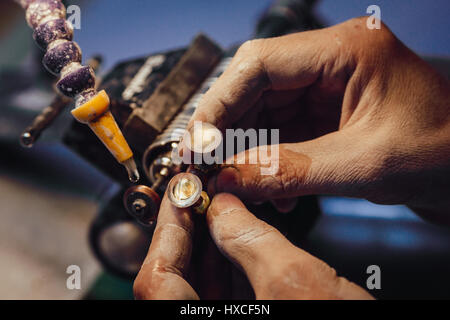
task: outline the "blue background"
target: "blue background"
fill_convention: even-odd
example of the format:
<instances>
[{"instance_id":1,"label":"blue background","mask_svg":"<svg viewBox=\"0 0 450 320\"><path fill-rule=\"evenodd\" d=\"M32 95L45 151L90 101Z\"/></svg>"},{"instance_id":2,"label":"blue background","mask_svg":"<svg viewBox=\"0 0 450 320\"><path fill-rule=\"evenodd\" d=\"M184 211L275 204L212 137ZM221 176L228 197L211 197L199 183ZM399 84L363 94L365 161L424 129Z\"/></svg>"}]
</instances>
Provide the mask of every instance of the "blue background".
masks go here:
<instances>
[{"instance_id":1,"label":"blue background","mask_svg":"<svg viewBox=\"0 0 450 320\"><path fill-rule=\"evenodd\" d=\"M224 47L251 38L257 18L266 7L270 4L271 0L247 0L209 1L205 0L185 1L178 0L124 1L98 0L96 1L70 1L81 6L81 30L76 30L75 38L84 50L84 56L88 57L97 52L102 52L106 58L105 67L109 67L119 60L188 44L194 35L199 32L204 32ZM356 0L324 0L319 2L316 8L317 15L321 17L328 26L355 17L365 15L367 7L372 4L380 6L382 19L406 45L421 54L429 55L450 56L449 32L450 28L450 4L448 0L434 0L430 1L410 0L361 1Z\"/></svg>"}]
</instances>

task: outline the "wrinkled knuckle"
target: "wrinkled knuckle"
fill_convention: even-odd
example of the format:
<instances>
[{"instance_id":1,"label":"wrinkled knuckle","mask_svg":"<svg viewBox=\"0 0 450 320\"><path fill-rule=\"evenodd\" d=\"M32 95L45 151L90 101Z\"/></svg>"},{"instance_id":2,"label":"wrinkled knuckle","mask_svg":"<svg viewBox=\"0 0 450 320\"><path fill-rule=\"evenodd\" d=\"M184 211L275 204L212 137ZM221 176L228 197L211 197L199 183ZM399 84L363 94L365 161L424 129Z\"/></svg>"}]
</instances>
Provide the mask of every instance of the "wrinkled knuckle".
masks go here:
<instances>
[{"instance_id":1,"label":"wrinkled knuckle","mask_svg":"<svg viewBox=\"0 0 450 320\"><path fill-rule=\"evenodd\" d=\"M242 43L237 52L237 54L240 54L250 51L251 45L252 47L252 40L248 40L243 43Z\"/></svg>"},{"instance_id":2,"label":"wrinkled knuckle","mask_svg":"<svg viewBox=\"0 0 450 320\"><path fill-rule=\"evenodd\" d=\"M244 54L245 55L252 54L250 55L257 54L258 54L262 45L262 42L265 40L263 39L251 39L253 40L248 40L243 43L240 47L237 52L238 55Z\"/></svg>"},{"instance_id":3,"label":"wrinkled knuckle","mask_svg":"<svg viewBox=\"0 0 450 320\"><path fill-rule=\"evenodd\" d=\"M371 44L368 50L372 50L376 49L378 52L382 53L384 52L389 53L399 48L399 43L400 43L394 34L384 22L380 21L380 29L369 29L366 25L364 28L365 32L363 36L368 38ZM367 18L364 21L365 24L367 22Z\"/></svg>"},{"instance_id":4,"label":"wrinkled knuckle","mask_svg":"<svg viewBox=\"0 0 450 320\"><path fill-rule=\"evenodd\" d=\"M188 238L192 238L193 234L192 233L192 221L186 219L183 223L178 224L170 223L166 223L161 225L157 225L155 229L154 234L158 233L159 234L173 234L177 233L181 236L184 236Z\"/></svg>"},{"instance_id":5,"label":"wrinkled knuckle","mask_svg":"<svg viewBox=\"0 0 450 320\"><path fill-rule=\"evenodd\" d=\"M419 184L413 184L405 188L405 181L412 180L412 173L414 170L410 171L410 168L415 168L424 165L414 156L412 156L402 150L395 148L376 157L374 168L367 180L371 182L369 191L366 199L376 203L389 204L408 204L414 198L426 192L426 186Z\"/></svg>"},{"instance_id":6,"label":"wrinkled knuckle","mask_svg":"<svg viewBox=\"0 0 450 320\"><path fill-rule=\"evenodd\" d=\"M351 35L352 39L360 39L354 43L358 43L358 49L365 55L371 56L375 51L378 56L385 54L388 56L394 51L399 49L399 41L389 28L384 22L380 21L380 28L369 28L370 16L360 16L362 17L353 18L349 20L342 25L346 34Z\"/></svg>"},{"instance_id":7,"label":"wrinkled knuckle","mask_svg":"<svg viewBox=\"0 0 450 320\"><path fill-rule=\"evenodd\" d=\"M400 43L397 38L394 34L385 23L381 22L381 28L372 30L370 31L375 31L377 32L373 32L374 46L376 45L380 50L382 50L390 52L399 48Z\"/></svg>"},{"instance_id":8,"label":"wrinkled knuckle","mask_svg":"<svg viewBox=\"0 0 450 320\"><path fill-rule=\"evenodd\" d=\"M285 160L282 166L279 167L277 172L275 175L276 181L278 182L280 190L284 195L291 195L296 194L298 190L300 185L305 178L305 171L302 166L300 166L296 163L294 163L288 160Z\"/></svg>"},{"instance_id":9,"label":"wrinkled knuckle","mask_svg":"<svg viewBox=\"0 0 450 320\"><path fill-rule=\"evenodd\" d=\"M248 211L243 208L233 208L228 210L222 210L222 215L221 219L216 221L213 230L214 236L215 238L222 248L227 248L227 250L232 252L245 251L249 253L253 252L254 244L266 241L267 237L271 237L276 232L276 229L265 223L246 223L248 220L244 217L239 225L230 223L232 220L236 220L238 216L248 215Z\"/></svg>"},{"instance_id":10,"label":"wrinkled knuckle","mask_svg":"<svg viewBox=\"0 0 450 320\"><path fill-rule=\"evenodd\" d=\"M339 277L338 276L337 271L324 262L323 263L323 268L326 269L330 277L330 278L335 279L341 278Z\"/></svg>"},{"instance_id":11,"label":"wrinkled knuckle","mask_svg":"<svg viewBox=\"0 0 450 320\"><path fill-rule=\"evenodd\" d=\"M291 192L295 191L298 187L299 182L300 178L298 174L297 173L297 167L293 164L289 162L288 163L280 172L281 172L281 176L280 178L285 190Z\"/></svg>"},{"instance_id":12,"label":"wrinkled knuckle","mask_svg":"<svg viewBox=\"0 0 450 320\"><path fill-rule=\"evenodd\" d=\"M227 240L231 242L234 246L248 246L256 242L261 241L268 236L274 233L275 229L269 225L262 227L251 227L244 229L237 233L232 235Z\"/></svg>"},{"instance_id":13,"label":"wrinkled knuckle","mask_svg":"<svg viewBox=\"0 0 450 320\"><path fill-rule=\"evenodd\" d=\"M235 61L238 65L238 70L242 72L255 72L259 74L264 70L261 55L264 46L263 45L264 39L255 39L246 41L238 50L235 56Z\"/></svg>"},{"instance_id":14,"label":"wrinkled knuckle","mask_svg":"<svg viewBox=\"0 0 450 320\"><path fill-rule=\"evenodd\" d=\"M157 260L152 264L154 265L152 269L152 275L156 276L157 277L164 278L165 276L174 275L182 277L183 276L183 272L177 267L173 265L166 265L161 261Z\"/></svg>"},{"instance_id":15,"label":"wrinkled knuckle","mask_svg":"<svg viewBox=\"0 0 450 320\"><path fill-rule=\"evenodd\" d=\"M231 194L222 192L223 193L219 193L214 196L208 209L208 214L212 216L219 216L231 213L236 210L239 210L237 209L231 209L227 208L224 204L226 204L232 196Z\"/></svg>"},{"instance_id":16,"label":"wrinkled knuckle","mask_svg":"<svg viewBox=\"0 0 450 320\"><path fill-rule=\"evenodd\" d=\"M164 265L160 259L158 259L148 262L148 263L145 271L140 271L137 276L133 284L133 293L136 299L141 299L150 300L155 299L158 293L160 284L165 281L168 277L177 276L181 278L183 277L182 271L178 268L174 266L168 265Z\"/></svg>"},{"instance_id":17,"label":"wrinkled knuckle","mask_svg":"<svg viewBox=\"0 0 450 320\"><path fill-rule=\"evenodd\" d=\"M337 26L338 27L349 28L359 32L362 32L367 29L367 21L368 17L366 16L358 16L360 17L355 17L350 19L346 21L342 24Z\"/></svg>"},{"instance_id":18,"label":"wrinkled knuckle","mask_svg":"<svg viewBox=\"0 0 450 320\"><path fill-rule=\"evenodd\" d=\"M279 193L284 194L289 193L290 190L292 190L292 186L293 184L291 175L288 168L284 165L283 167L279 169L275 176L275 183L279 184L278 185Z\"/></svg>"},{"instance_id":19,"label":"wrinkled knuckle","mask_svg":"<svg viewBox=\"0 0 450 320\"><path fill-rule=\"evenodd\" d=\"M218 208L216 212L216 216L217 218L226 219L234 219L235 216L238 215L246 214L247 212L248 211L244 208L225 208L221 207L223 208Z\"/></svg>"}]
</instances>

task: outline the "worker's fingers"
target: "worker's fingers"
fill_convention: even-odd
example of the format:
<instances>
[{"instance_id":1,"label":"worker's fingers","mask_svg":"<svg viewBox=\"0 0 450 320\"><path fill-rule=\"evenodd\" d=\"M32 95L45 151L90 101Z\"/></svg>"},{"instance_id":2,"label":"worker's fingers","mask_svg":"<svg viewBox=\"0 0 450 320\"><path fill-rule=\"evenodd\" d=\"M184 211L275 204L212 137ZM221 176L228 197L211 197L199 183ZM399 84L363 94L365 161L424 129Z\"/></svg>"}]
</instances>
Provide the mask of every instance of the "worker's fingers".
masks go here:
<instances>
[{"instance_id":1,"label":"worker's fingers","mask_svg":"<svg viewBox=\"0 0 450 320\"><path fill-rule=\"evenodd\" d=\"M221 193L214 197L207 213L207 220L211 235L220 250L246 274L255 292L256 298L263 299L331 299L336 298L361 299L372 298L369 294L359 287L336 275L335 271L323 262L291 244L281 233L249 212L240 200L231 194Z\"/></svg>"},{"instance_id":2,"label":"worker's fingers","mask_svg":"<svg viewBox=\"0 0 450 320\"><path fill-rule=\"evenodd\" d=\"M207 220L211 235L217 246L224 254L242 270L244 271L255 289L258 278L263 276L267 268L267 263L271 258L272 252L283 252L287 249L291 250L293 246L274 228L256 217L248 211L241 201L231 194L221 193L214 197L207 213Z\"/></svg>"},{"instance_id":3,"label":"worker's fingers","mask_svg":"<svg viewBox=\"0 0 450 320\"><path fill-rule=\"evenodd\" d=\"M136 299L198 299L198 295L185 279L191 256L192 246L193 223L190 208L182 209L173 206L165 195L162 201L158 220L148 254L134 283L134 291Z\"/></svg>"},{"instance_id":4,"label":"worker's fingers","mask_svg":"<svg viewBox=\"0 0 450 320\"><path fill-rule=\"evenodd\" d=\"M209 122L222 130L228 128L252 108L266 90L294 90L286 94L284 99L295 99L302 93L302 89L313 83L320 75L326 64L335 64L339 45L332 39L331 32L324 30L317 30L268 39L260 39L248 41L241 46L233 58L229 66L203 97L195 111L187 128L191 128L195 121ZM266 100L273 103L273 98L269 95Z\"/></svg>"},{"instance_id":5,"label":"worker's fingers","mask_svg":"<svg viewBox=\"0 0 450 320\"><path fill-rule=\"evenodd\" d=\"M373 134L362 139L360 130L341 130L307 142L256 147L240 153L233 158L226 161L221 170L209 180L208 193L230 192L246 200L257 201L294 197L311 194L330 194L359 197L370 199L373 195L370 187L376 188L377 183L366 185L375 178L379 178L379 169L383 160L380 148L377 143L377 135ZM358 140L354 139L355 136L360 136Z\"/></svg>"},{"instance_id":6,"label":"worker's fingers","mask_svg":"<svg viewBox=\"0 0 450 320\"><path fill-rule=\"evenodd\" d=\"M260 97L263 91L270 88L270 82L265 71L264 65L260 59L260 53L256 43L261 42L258 40L254 40L244 43L239 49L226 70L205 94L202 98L191 119L187 127L188 129L192 127L194 121L198 121L209 122L222 130L230 126L240 118L248 110L252 108Z\"/></svg>"}]
</instances>

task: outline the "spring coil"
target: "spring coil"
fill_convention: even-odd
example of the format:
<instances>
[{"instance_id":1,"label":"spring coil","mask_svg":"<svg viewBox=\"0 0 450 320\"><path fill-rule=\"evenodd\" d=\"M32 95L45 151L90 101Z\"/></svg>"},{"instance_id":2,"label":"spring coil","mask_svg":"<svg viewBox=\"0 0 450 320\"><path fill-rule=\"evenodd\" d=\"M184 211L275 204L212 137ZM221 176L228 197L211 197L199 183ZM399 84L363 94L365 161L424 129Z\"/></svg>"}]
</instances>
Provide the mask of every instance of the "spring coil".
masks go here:
<instances>
[{"instance_id":1,"label":"spring coil","mask_svg":"<svg viewBox=\"0 0 450 320\"><path fill-rule=\"evenodd\" d=\"M230 57L225 57L214 69L211 73L209 77L203 82L198 92L193 95L184 106L180 112L173 120L170 124L155 140L154 145L160 145L165 144L171 142L178 142L184 134L186 127L199 103L204 94L209 90L212 85L225 70L229 64L232 58Z\"/></svg>"},{"instance_id":2,"label":"spring coil","mask_svg":"<svg viewBox=\"0 0 450 320\"><path fill-rule=\"evenodd\" d=\"M194 112L203 96L226 69L231 61L232 57L225 56L213 70L207 79L202 84L200 88L188 101L163 132L157 136L154 142L147 149L143 157L144 170L147 176L153 183L157 180L156 175L153 169L152 163L158 162L158 159L162 157L167 157L167 153L175 147L173 143L177 144L185 134L187 126ZM165 161L159 161L160 162L167 162L167 158ZM159 169L162 167L158 166L156 167Z\"/></svg>"}]
</instances>

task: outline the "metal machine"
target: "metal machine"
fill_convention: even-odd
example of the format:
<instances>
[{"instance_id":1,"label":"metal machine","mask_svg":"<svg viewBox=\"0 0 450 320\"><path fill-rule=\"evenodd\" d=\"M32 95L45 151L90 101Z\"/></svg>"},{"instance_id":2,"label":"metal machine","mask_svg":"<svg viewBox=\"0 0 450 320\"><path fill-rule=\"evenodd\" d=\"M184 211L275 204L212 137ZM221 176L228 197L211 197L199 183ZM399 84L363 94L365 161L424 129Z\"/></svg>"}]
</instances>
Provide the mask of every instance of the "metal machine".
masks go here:
<instances>
[{"instance_id":1,"label":"metal machine","mask_svg":"<svg viewBox=\"0 0 450 320\"><path fill-rule=\"evenodd\" d=\"M120 184L121 189L104 202L101 209L90 230L90 242L94 252L107 270L124 277L135 277L148 248L157 218L160 200L173 176L186 170L186 165L174 163L171 157L185 131L186 126L202 96L222 73L230 62L236 48L224 50L203 34L196 36L188 47L149 55L145 57L119 63L97 85L91 84L85 88L83 82L76 89L75 109L71 112L77 119L64 134L62 142ZM75 72L86 71L89 79L93 78L92 71L101 62L99 58L91 59L88 67L81 67L77 46L72 42L64 20L58 15L58 27L61 32L59 38L52 39L48 20L39 22L37 18L27 14L27 19L35 31L35 38L47 52L43 63L56 74L62 73L58 88L66 95L74 97L75 81L63 82ZM311 14L315 1L276 1L262 16L256 28L256 38L282 35L286 33L321 27L321 23ZM250 209L282 231L294 243L299 244L320 213L316 197L303 197L289 214L271 214L275 209L269 203L250 205ZM123 146L128 143L131 150L124 155L116 153L113 144L109 144L103 129L97 125L98 115L91 117L74 111L86 105L92 106L94 99L104 99L93 106L109 101L108 122L115 121L119 129L113 139L121 139L121 131L126 140ZM21 137L22 145L29 147L35 143L41 132L46 129L64 108L71 104L71 100L58 95L52 104L42 112L24 132ZM69 47L74 56L61 64L58 57L58 48L62 46ZM55 1L31 0L21 1L24 8L39 3L45 4ZM139 185L135 184L138 178L137 171L145 174L140 176ZM107 92L110 98L101 97L102 92ZM127 168L128 176L123 170L120 163ZM88 123L91 130L80 122ZM309 215L301 215L302 211L307 211ZM106 112L102 108L101 117Z\"/></svg>"}]
</instances>

